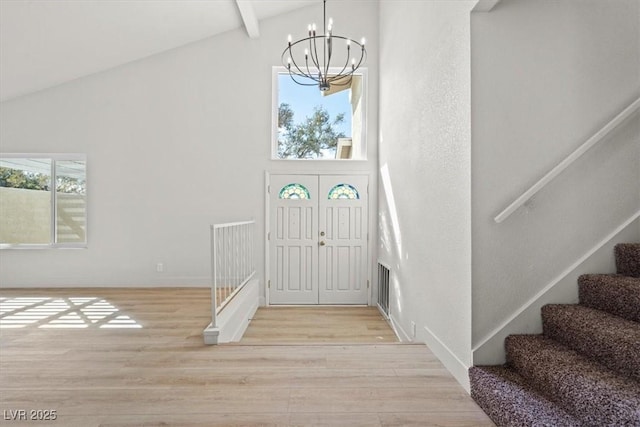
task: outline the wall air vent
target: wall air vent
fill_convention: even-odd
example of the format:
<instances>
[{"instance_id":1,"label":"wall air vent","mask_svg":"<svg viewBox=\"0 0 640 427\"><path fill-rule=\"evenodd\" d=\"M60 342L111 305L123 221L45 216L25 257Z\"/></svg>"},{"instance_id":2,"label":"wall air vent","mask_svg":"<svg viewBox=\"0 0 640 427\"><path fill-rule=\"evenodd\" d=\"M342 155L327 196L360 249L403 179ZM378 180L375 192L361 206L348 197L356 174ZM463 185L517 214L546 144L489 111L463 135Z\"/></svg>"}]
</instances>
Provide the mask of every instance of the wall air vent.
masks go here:
<instances>
[{"instance_id":1,"label":"wall air vent","mask_svg":"<svg viewBox=\"0 0 640 427\"><path fill-rule=\"evenodd\" d=\"M378 304L379 308L385 315L388 319L389 313L389 295L390 273L390 269L382 263L378 262Z\"/></svg>"}]
</instances>

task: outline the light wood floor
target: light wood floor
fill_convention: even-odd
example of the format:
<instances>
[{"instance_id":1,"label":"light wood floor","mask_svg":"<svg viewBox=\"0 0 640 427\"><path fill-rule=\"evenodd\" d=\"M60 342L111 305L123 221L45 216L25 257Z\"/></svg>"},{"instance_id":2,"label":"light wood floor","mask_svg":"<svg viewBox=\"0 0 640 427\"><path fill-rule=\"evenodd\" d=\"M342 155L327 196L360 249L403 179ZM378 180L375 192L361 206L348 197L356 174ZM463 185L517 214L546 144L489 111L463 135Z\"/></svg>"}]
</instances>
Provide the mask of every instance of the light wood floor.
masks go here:
<instances>
[{"instance_id":1,"label":"light wood floor","mask_svg":"<svg viewBox=\"0 0 640 427\"><path fill-rule=\"evenodd\" d=\"M273 306L266 308L259 308L240 342L244 344L280 344L345 343L349 344L360 343L387 343L398 342L394 333L376 307L282 307Z\"/></svg>"},{"instance_id":2,"label":"light wood floor","mask_svg":"<svg viewBox=\"0 0 640 427\"><path fill-rule=\"evenodd\" d=\"M336 345L239 345L203 346L202 331L209 322L209 292L205 289L100 289L68 290L0 290L1 306L13 308L30 303L33 309L48 303L47 307L27 312L29 307L2 312L2 326L13 325L18 328L0 328L0 409L4 414L21 409L57 410L56 422L11 422L0 418L1 425L112 426L253 426L317 425L364 426L492 426L488 419L424 345L382 344ZM16 300L16 297L48 298L53 300ZM87 326L79 328L59 328L61 325ZM53 312L53 317L41 318Z\"/></svg>"}]
</instances>

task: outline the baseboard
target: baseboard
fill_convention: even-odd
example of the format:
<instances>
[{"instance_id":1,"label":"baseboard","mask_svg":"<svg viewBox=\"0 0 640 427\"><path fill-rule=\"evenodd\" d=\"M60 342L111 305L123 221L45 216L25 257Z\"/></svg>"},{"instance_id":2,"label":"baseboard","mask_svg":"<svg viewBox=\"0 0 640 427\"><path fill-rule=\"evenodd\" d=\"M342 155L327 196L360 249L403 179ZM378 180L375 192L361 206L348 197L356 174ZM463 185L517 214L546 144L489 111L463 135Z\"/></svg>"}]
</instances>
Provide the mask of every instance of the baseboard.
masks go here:
<instances>
[{"instance_id":1,"label":"baseboard","mask_svg":"<svg viewBox=\"0 0 640 427\"><path fill-rule=\"evenodd\" d=\"M474 365L492 365L505 363L504 340L510 334L538 334L542 332L542 324L540 310L543 305L551 303L565 303L570 304L578 302L578 294L577 279L581 274L594 273L612 273L616 270L613 260L613 247L618 243L635 241L639 240L640 210L600 241L569 267L518 309L502 323L474 345L472 351Z\"/></svg>"},{"instance_id":2,"label":"baseboard","mask_svg":"<svg viewBox=\"0 0 640 427\"><path fill-rule=\"evenodd\" d=\"M425 325L424 329L426 333L426 345L443 364L445 367L468 393L470 393L470 383L468 373L469 366L464 363L434 334Z\"/></svg>"},{"instance_id":3,"label":"baseboard","mask_svg":"<svg viewBox=\"0 0 640 427\"><path fill-rule=\"evenodd\" d=\"M409 335L405 332L398 321L394 318L392 314L390 314L388 318L390 324L393 330L400 342L411 342L412 340Z\"/></svg>"},{"instance_id":4,"label":"baseboard","mask_svg":"<svg viewBox=\"0 0 640 427\"><path fill-rule=\"evenodd\" d=\"M383 318L389 322L389 315L384 311L380 305L381 304L376 303L374 306L378 309L379 313L383 316Z\"/></svg>"}]
</instances>

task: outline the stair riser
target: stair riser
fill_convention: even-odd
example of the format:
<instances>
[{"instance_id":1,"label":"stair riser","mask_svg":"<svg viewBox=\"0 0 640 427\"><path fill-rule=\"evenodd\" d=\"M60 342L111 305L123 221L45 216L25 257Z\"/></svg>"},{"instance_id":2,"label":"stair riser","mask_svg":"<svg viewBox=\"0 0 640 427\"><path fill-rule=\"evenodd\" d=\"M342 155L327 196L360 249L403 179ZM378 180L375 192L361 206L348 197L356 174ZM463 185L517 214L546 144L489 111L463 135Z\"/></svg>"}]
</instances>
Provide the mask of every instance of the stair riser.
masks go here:
<instances>
[{"instance_id":1,"label":"stair riser","mask_svg":"<svg viewBox=\"0 0 640 427\"><path fill-rule=\"evenodd\" d=\"M607 275L584 275L579 277L578 281L579 289L579 300L582 305L607 312L631 321L640 322L640 279L634 278L619 277Z\"/></svg>"},{"instance_id":2,"label":"stair riser","mask_svg":"<svg viewBox=\"0 0 640 427\"><path fill-rule=\"evenodd\" d=\"M618 274L634 277L640 277L640 244L617 244L614 249L616 263L616 267Z\"/></svg>"}]
</instances>

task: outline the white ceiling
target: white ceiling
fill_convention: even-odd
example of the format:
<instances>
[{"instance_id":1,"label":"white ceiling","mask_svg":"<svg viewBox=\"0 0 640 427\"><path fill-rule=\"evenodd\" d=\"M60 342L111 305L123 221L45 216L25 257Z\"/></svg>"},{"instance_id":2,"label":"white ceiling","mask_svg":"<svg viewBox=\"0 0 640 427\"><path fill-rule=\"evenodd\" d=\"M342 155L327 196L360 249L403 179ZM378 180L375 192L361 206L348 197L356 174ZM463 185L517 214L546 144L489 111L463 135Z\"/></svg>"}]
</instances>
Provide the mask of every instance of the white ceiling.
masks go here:
<instances>
[{"instance_id":1,"label":"white ceiling","mask_svg":"<svg viewBox=\"0 0 640 427\"><path fill-rule=\"evenodd\" d=\"M243 26L243 22L235 0L0 0L0 102L53 86ZM319 2L317 0L251 0L256 17L260 20Z\"/></svg>"}]
</instances>

